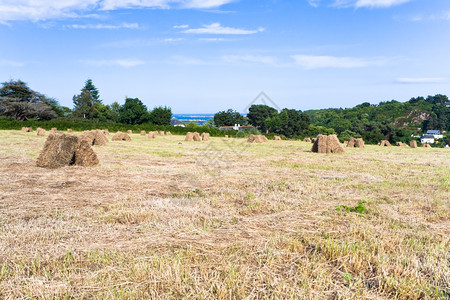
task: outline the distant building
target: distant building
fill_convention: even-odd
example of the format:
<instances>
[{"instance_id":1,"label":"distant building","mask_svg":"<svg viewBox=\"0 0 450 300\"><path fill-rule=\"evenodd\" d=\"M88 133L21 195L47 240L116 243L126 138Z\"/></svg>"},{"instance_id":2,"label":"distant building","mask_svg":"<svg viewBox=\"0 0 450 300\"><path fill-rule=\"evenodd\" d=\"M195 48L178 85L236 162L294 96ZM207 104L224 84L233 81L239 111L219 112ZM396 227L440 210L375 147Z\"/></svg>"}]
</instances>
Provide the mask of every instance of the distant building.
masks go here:
<instances>
[{"instance_id":1,"label":"distant building","mask_svg":"<svg viewBox=\"0 0 450 300\"><path fill-rule=\"evenodd\" d=\"M239 124L235 124L234 126L223 126L219 127L219 130L238 130L236 131L250 129L255 128L252 126L243 126Z\"/></svg>"},{"instance_id":2,"label":"distant building","mask_svg":"<svg viewBox=\"0 0 450 300\"><path fill-rule=\"evenodd\" d=\"M177 127L185 127L185 124L178 120L179 119L173 118L171 120L171 125Z\"/></svg>"},{"instance_id":3,"label":"distant building","mask_svg":"<svg viewBox=\"0 0 450 300\"><path fill-rule=\"evenodd\" d=\"M450 107L450 102L446 102L443 104L447 107Z\"/></svg>"},{"instance_id":4,"label":"distant building","mask_svg":"<svg viewBox=\"0 0 450 300\"><path fill-rule=\"evenodd\" d=\"M425 134L427 135L423 135L420 139L421 143L423 144L427 143L425 144L430 144L434 143L435 139L433 135L431 135Z\"/></svg>"},{"instance_id":5,"label":"distant building","mask_svg":"<svg viewBox=\"0 0 450 300\"><path fill-rule=\"evenodd\" d=\"M443 138L443 134L438 130L428 130L426 133L426 135L433 135L434 139L441 139Z\"/></svg>"}]
</instances>

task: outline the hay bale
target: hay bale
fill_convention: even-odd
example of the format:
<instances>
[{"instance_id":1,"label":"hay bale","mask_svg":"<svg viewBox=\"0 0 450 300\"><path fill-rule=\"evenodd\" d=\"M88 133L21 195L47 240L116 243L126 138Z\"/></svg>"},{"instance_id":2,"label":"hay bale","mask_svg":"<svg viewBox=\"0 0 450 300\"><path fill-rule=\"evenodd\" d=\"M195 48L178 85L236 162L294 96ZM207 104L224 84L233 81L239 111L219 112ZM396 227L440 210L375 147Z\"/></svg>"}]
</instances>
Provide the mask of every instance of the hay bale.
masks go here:
<instances>
[{"instance_id":1,"label":"hay bale","mask_svg":"<svg viewBox=\"0 0 450 300\"><path fill-rule=\"evenodd\" d=\"M71 128L68 128L67 131L68 133L72 133L73 132Z\"/></svg>"},{"instance_id":2,"label":"hay bale","mask_svg":"<svg viewBox=\"0 0 450 300\"><path fill-rule=\"evenodd\" d=\"M150 131L147 136L148 139L155 139L157 134L156 133L155 131Z\"/></svg>"},{"instance_id":3,"label":"hay bale","mask_svg":"<svg viewBox=\"0 0 450 300\"><path fill-rule=\"evenodd\" d=\"M57 128L55 127L53 127L53 129L52 127L50 131L53 132L57 132Z\"/></svg>"},{"instance_id":4,"label":"hay bale","mask_svg":"<svg viewBox=\"0 0 450 300\"><path fill-rule=\"evenodd\" d=\"M201 134L201 139L204 141L208 141L210 139L210 135L209 133L205 133L205 132Z\"/></svg>"},{"instance_id":5,"label":"hay bale","mask_svg":"<svg viewBox=\"0 0 450 300\"><path fill-rule=\"evenodd\" d=\"M193 135L195 135L191 132L189 132L186 134L185 141L193 141Z\"/></svg>"},{"instance_id":6,"label":"hay bale","mask_svg":"<svg viewBox=\"0 0 450 300\"><path fill-rule=\"evenodd\" d=\"M365 143L363 139L361 138L357 138L355 142L355 145L354 146L358 148L363 148L365 147Z\"/></svg>"},{"instance_id":7,"label":"hay bale","mask_svg":"<svg viewBox=\"0 0 450 300\"><path fill-rule=\"evenodd\" d=\"M391 145L389 141L387 140L382 140L379 144L379 146L386 147L390 147Z\"/></svg>"},{"instance_id":8,"label":"hay bale","mask_svg":"<svg viewBox=\"0 0 450 300\"><path fill-rule=\"evenodd\" d=\"M83 140L76 136L72 135L60 134L56 133L48 136L43 148L37 160L36 164L38 167L51 168L56 168L73 165L84 166L94 166L99 164L97 156L87 141Z\"/></svg>"},{"instance_id":9,"label":"hay bale","mask_svg":"<svg viewBox=\"0 0 450 300\"><path fill-rule=\"evenodd\" d=\"M280 136L275 136L274 135L273 140L277 140L278 141L282 140Z\"/></svg>"},{"instance_id":10,"label":"hay bale","mask_svg":"<svg viewBox=\"0 0 450 300\"><path fill-rule=\"evenodd\" d=\"M230 137L227 135L223 136L227 139Z\"/></svg>"},{"instance_id":11,"label":"hay bale","mask_svg":"<svg viewBox=\"0 0 450 300\"><path fill-rule=\"evenodd\" d=\"M103 129L103 133L106 135L109 135L109 131L110 130L106 129L104 131Z\"/></svg>"},{"instance_id":12,"label":"hay bale","mask_svg":"<svg viewBox=\"0 0 450 300\"><path fill-rule=\"evenodd\" d=\"M266 142L268 141L267 137L266 137L263 135L255 135L251 134L248 139L247 142L251 143L255 142L256 143L261 143Z\"/></svg>"},{"instance_id":13,"label":"hay bale","mask_svg":"<svg viewBox=\"0 0 450 300\"><path fill-rule=\"evenodd\" d=\"M194 132L193 135L193 139L194 141L198 141L198 142L202 141L202 139L199 133L198 132Z\"/></svg>"},{"instance_id":14,"label":"hay bale","mask_svg":"<svg viewBox=\"0 0 450 300\"><path fill-rule=\"evenodd\" d=\"M311 143L311 138L307 137L303 139L304 142L308 142Z\"/></svg>"},{"instance_id":15,"label":"hay bale","mask_svg":"<svg viewBox=\"0 0 450 300\"><path fill-rule=\"evenodd\" d=\"M355 147L355 145L356 139L352 137L351 137L347 143L347 147Z\"/></svg>"},{"instance_id":16,"label":"hay bale","mask_svg":"<svg viewBox=\"0 0 450 300\"><path fill-rule=\"evenodd\" d=\"M311 143L315 143L317 139L318 138L313 138L312 140L311 138Z\"/></svg>"},{"instance_id":17,"label":"hay bale","mask_svg":"<svg viewBox=\"0 0 450 300\"><path fill-rule=\"evenodd\" d=\"M171 136L173 134L169 131L167 132L166 133L167 136Z\"/></svg>"},{"instance_id":18,"label":"hay bale","mask_svg":"<svg viewBox=\"0 0 450 300\"><path fill-rule=\"evenodd\" d=\"M163 131L159 131L158 134L162 136L166 135L165 134L165 132Z\"/></svg>"},{"instance_id":19,"label":"hay bale","mask_svg":"<svg viewBox=\"0 0 450 300\"><path fill-rule=\"evenodd\" d=\"M37 131L37 136L45 136L46 134L46 130L42 128L38 127L36 131Z\"/></svg>"},{"instance_id":20,"label":"hay bale","mask_svg":"<svg viewBox=\"0 0 450 300\"><path fill-rule=\"evenodd\" d=\"M33 132L33 131L32 127L23 127L20 129L24 132Z\"/></svg>"},{"instance_id":21,"label":"hay bale","mask_svg":"<svg viewBox=\"0 0 450 300\"><path fill-rule=\"evenodd\" d=\"M113 136L112 140L115 141L131 141L131 137L127 134L119 131L120 132L118 132Z\"/></svg>"},{"instance_id":22,"label":"hay bale","mask_svg":"<svg viewBox=\"0 0 450 300\"><path fill-rule=\"evenodd\" d=\"M409 146L405 143L401 142L396 142L396 144L394 145L401 147L406 147Z\"/></svg>"},{"instance_id":23,"label":"hay bale","mask_svg":"<svg viewBox=\"0 0 450 300\"><path fill-rule=\"evenodd\" d=\"M94 145L101 146L106 145L109 141L105 134L104 134L102 130L92 130L90 131L84 131L82 135L80 137L81 140L83 140L87 141L90 145Z\"/></svg>"},{"instance_id":24,"label":"hay bale","mask_svg":"<svg viewBox=\"0 0 450 300\"><path fill-rule=\"evenodd\" d=\"M146 131L144 130L143 129L140 133L141 136L143 136L147 135Z\"/></svg>"},{"instance_id":25,"label":"hay bale","mask_svg":"<svg viewBox=\"0 0 450 300\"><path fill-rule=\"evenodd\" d=\"M331 135L327 136L323 135L318 135L315 142L312 147L311 151L313 152L322 153L341 153L345 152L344 148L343 147L339 141L337 137L337 135Z\"/></svg>"},{"instance_id":26,"label":"hay bale","mask_svg":"<svg viewBox=\"0 0 450 300\"><path fill-rule=\"evenodd\" d=\"M127 134L131 135L133 133L132 130L127 130Z\"/></svg>"},{"instance_id":27,"label":"hay bale","mask_svg":"<svg viewBox=\"0 0 450 300\"><path fill-rule=\"evenodd\" d=\"M27 128L29 127L23 127L22 126L21 131L26 132L27 132Z\"/></svg>"},{"instance_id":28,"label":"hay bale","mask_svg":"<svg viewBox=\"0 0 450 300\"><path fill-rule=\"evenodd\" d=\"M421 145L423 146L421 147L428 148L432 148L430 144L425 143Z\"/></svg>"},{"instance_id":29,"label":"hay bale","mask_svg":"<svg viewBox=\"0 0 450 300\"><path fill-rule=\"evenodd\" d=\"M413 140L411 141L410 142L410 147L413 148L417 148L418 146L417 145L417 141Z\"/></svg>"}]
</instances>

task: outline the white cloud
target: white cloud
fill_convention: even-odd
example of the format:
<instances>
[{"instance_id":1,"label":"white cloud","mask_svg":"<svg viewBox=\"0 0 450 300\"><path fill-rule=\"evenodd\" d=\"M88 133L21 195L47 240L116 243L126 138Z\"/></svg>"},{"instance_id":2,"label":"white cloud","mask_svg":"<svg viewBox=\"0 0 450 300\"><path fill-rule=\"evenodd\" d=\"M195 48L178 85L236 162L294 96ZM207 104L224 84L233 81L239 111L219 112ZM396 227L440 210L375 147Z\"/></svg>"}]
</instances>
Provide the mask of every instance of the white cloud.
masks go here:
<instances>
[{"instance_id":1,"label":"white cloud","mask_svg":"<svg viewBox=\"0 0 450 300\"><path fill-rule=\"evenodd\" d=\"M165 41L163 42L176 42L183 41L186 39L182 38L167 38L163 40Z\"/></svg>"},{"instance_id":2,"label":"white cloud","mask_svg":"<svg viewBox=\"0 0 450 300\"><path fill-rule=\"evenodd\" d=\"M75 24L63 26L66 28L75 29L138 29L140 28L139 24L135 23L123 23L118 25L102 24Z\"/></svg>"},{"instance_id":3,"label":"white cloud","mask_svg":"<svg viewBox=\"0 0 450 300\"><path fill-rule=\"evenodd\" d=\"M176 55L171 57L170 58L168 62L169 63L173 64L190 65L204 65L211 64L201 59L200 59L188 57L180 55Z\"/></svg>"},{"instance_id":4,"label":"white cloud","mask_svg":"<svg viewBox=\"0 0 450 300\"><path fill-rule=\"evenodd\" d=\"M213 23L209 25L205 25L201 28L189 29L182 31L183 33L194 34L214 34L235 35L244 35L253 34L264 31L264 28L261 28L261 27L256 30L249 30L237 28L228 27L224 27L219 23Z\"/></svg>"},{"instance_id":5,"label":"white cloud","mask_svg":"<svg viewBox=\"0 0 450 300\"><path fill-rule=\"evenodd\" d=\"M292 57L297 65L298 65L305 69L328 68L356 68L380 65L384 64L386 60L382 59L367 59L348 57L322 56L304 55L293 55Z\"/></svg>"},{"instance_id":6,"label":"white cloud","mask_svg":"<svg viewBox=\"0 0 450 300\"><path fill-rule=\"evenodd\" d=\"M449 79L436 77L423 77L421 78L398 78L397 77L396 82L406 84L426 84L441 83L445 83L449 82Z\"/></svg>"},{"instance_id":7,"label":"white cloud","mask_svg":"<svg viewBox=\"0 0 450 300\"><path fill-rule=\"evenodd\" d=\"M189 27L189 25L176 25L174 26L173 27L173 28L178 29L185 29Z\"/></svg>"},{"instance_id":8,"label":"white cloud","mask_svg":"<svg viewBox=\"0 0 450 300\"><path fill-rule=\"evenodd\" d=\"M46 0L0 0L0 23L6 23L10 21L25 20L38 21L62 18L71 18L90 13L93 11L103 10L104 11L130 8L137 9L142 8L165 9L177 8L178 9L207 9L216 8L232 2L236 0L60 0L56 1Z\"/></svg>"},{"instance_id":9,"label":"white cloud","mask_svg":"<svg viewBox=\"0 0 450 300\"><path fill-rule=\"evenodd\" d=\"M226 41L226 39L222 38L199 38L198 41L211 42L215 42Z\"/></svg>"},{"instance_id":10,"label":"white cloud","mask_svg":"<svg viewBox=\"0 0 450 300\"><path fill-rule=\"evenodd\" d=\"M230 63L243 62L248 62L265 64L269 64L273 65L277 63L277 62L276 58L269 56L265 56L245 55L226 55L221 58L226 62Z\"/></svg>"},{"instance_id":11,"label":"white cloud","mask_svg":"<svg viewBox=\"0 0 450 300\"><path fill-rule=\"evenodd\" d=\"M389 7L406 3L411 1L413 0L357 0L355 4L355 7L359 8L360 7Z\"/></svg>"},{"instance_id":12,"label":"white cloud","mask_svg":"<svg viewBox=\"0 0 450 300\"><path fill-rule=\"evenodd\" d=\"M128 68L143 65L145 64L145 62L141 60L131 59L119 59L115 60L90 60L82 61L88 65L97 67L114 66L118 66Z\"/></svg>"},{"instance_id":13,"label":"white cloud","mask_svg":"<svg viewBox=\"0 0 450 300\"><path fill-rule=\"evenodd\" d=\"M0 66L9 67L21 67L25 66L25 63L16 61L8 60L0 60Z\"/></svg>"},{"instance_id":14,"label":"white cloud","mask_svg":"<svg viewBox=\"0 0 450 300\"><path fill-rule=\"evenodd\" d=\"M307 1L310 5L314 7L318 7L321 0L307 0Z\"/></svg>"}]
</instances>

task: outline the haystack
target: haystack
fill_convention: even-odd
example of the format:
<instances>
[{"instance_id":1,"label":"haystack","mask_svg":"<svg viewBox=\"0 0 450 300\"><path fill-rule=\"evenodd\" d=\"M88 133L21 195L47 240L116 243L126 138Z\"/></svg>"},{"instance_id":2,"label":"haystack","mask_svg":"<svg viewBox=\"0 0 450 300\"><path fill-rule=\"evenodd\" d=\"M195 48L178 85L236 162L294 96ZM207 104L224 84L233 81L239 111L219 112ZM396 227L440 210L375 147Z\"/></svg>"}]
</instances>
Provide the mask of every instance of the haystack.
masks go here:
<instances>
[{"instance_id":1,"label":"haystack","mask_svg":"<svg viewBox=\"0 0 450 300\"><path fill-rule=\"evenodd\" d=\"M227 135L223 136L227 139L230 137Z\"/></svg>"},{"instance_id":2,"label":"haystack","mask_svg":"<svg viewBox=\"0 0 450 300\"><path fill-rule=\"evenodd\" d=\"M103 133L106 135L109 135L109 131L110 130L106 129L104 131L103 129Z\"/></svg>"},{"instance_id":3,"label":"haystack","mask_svg":"<svg viewBox=\"0 0 450 300\"><path fill-rule=\"evenodd\" d=\"M161 135L164 136L165 134L165 132L164 131L160 131L158 132L160 136Z\"/></svg>"},{"instance_id":4,"label":"haystack","mask_svg":"<svg viewBox=\"0 0 450 300\"><path fill-rule=\"evenodd\" d=\"M68 128L67 131L68 133L72 133L72 129L70 128Z\"/></svg>"},{"instance_id":5,"label":"haystack","mask_svg":"<svg viewBox=\"0 0 450 300\"><path fill-rule=\"evenodd\" d=\"M346 147L351 147L364 148L365 144L362 138L355 138L351 137L348 142L344 142L344 145L348 146Z\"/></svg>"},{"instance_id":6,"label":"haystack","mask_svg":"<svg viewBox=\"0 0 450 300\"><path fill-rule=\"evenodd\" d=\"M387 140L382 140L379 144L379 146L386 147L384 146L389 147L391 146L391 145L389 141Z\"/></svg>"},{"instance_id":7,"label":"haystack","mask_svg":"<svg viewBox=\"0 0 450 300\"><path fill-rule=\"evenodd\" d=\"M413 148L417 148L418 146L417 145L417 141L413 140L411 141L410 142L410 147Z\"/></svg>"},{"instance_id":8,"label":"haystack","mask_svg":"<svg viewBox=\"0 0 450 300\"><path fill-rule=\"evenodd\" d=\"M132 130L128 130L127 132L128 134L132 134Z\"/></svg>"},{"instance_id":9,"label":"haystack","mask_svg":"<svg viewBox=\"0 0 450 300\"><path fill-rule=\"evenodd\" d=\"M193 141L193 135L195 135L191 132L189 132L186 134L185 141Z\"/></svg>"},{"instance_id":10,"label":"haystack","mask_svg":"<svg viewBox=\"0 0 450 300\"><path fill-rule=\"evenodd\" d=\"M115 141L131 141L131 137L127 134L119 131L120 132L118 132L113 136L112 140Z\"/></svg>"},{"instance_id":11,"label":"haystack","mask_svg":"<svg viewBox=\"0 0 450 300\"><path fill-rule=\"evenodd\" d=\"M343 147L339 141L337 137L337 135L330 135L328 136L319 134L316 139L315 143L313 145L311 150L312 152L323 153L341 153L345 152L344 148Z\"/></svg>"},{"instance_id":12,"label":"haystack","mask_svg":"<svg viewBox=\"0 0 450 300\"><path fill-rule=\"evenodd\" d=\"M169 131L167 131L166 134L167 136L171 136L173 134Z\"/></svg>"},{"instance_id":13,"label":"haystack","mask_svg":"<svg viewBox=\"0 0 450 300\"><path fill-rule=\"evenodd\" d=\"M33 132L33 131L32 127L22 127L22 129L21 130L25 132Z\"/></svg>"},{"instance_id":14,"label":"haystack","mask_svg":"<svg viewBox=\"0 0 450 300\"><path fill-rule=\"evenodd\" d=\"M148 139L152 139L156 138L157 133L154 131L150 131L147 136Z\"/></svg>"},{"instance_id":15,"label":"haystack","mask_svg":"<svg viewBox=\"0 0 450 300\"><path fill-rule=\"evenodd\" d=\"M37 131L37 136L45 136L46 134L46 130L42 128L38 127L36 131Z\"/></svg>"},{"instance_id":16,"label":"haystack","mask_svg":"<svg viewBox=\"0 0 450 300\"><path fill-rule=\"evenodd\" d=\"M140 133L141 136L143 136L147 135L146 131L144 130L143 129Z\"/></svg>"},{"instance_id":17,"label":"haystack","mask_svg":"<svg viewBox=\"0 0 450 300\"><path fill-rule=\"evenodd\" d=\"M248 139L247 142L251 143L255 142L256 143L261 143L266 142L269 140L263 135L255 135L251 134Z\"/></svg>"},{"instance_id":18,"label":"haystack","mask_svg":"<svg viewBox=\"0 0 450 300\"><path fill-rule=\"evenodd\" d=\"M396 146L403 147L407 147L408 145L406 143L400 142L396 142Z\"/></svg>"},{"instance_id":19,"label":"haystack","mask_svg":"<svg viewBox=\"0 0 450 300\"><path fill-rule=\"evenodd\" d=\"M273 140L282 140L280 136L275 136L274 135Z\"/></svg>"},{"instance_id":20,"label":"haystack","mask_svg":"<svg viewBox=\"0 0 450 300\"><path fill-rule=\"evenodd\" d=\"M198 141L198 142L202 141L202 139L199 133L198 132L194 132L193 135L193 139L194 141Z\"/></svg>"},{"instance_id":21,"label":"haystack","mask_svg":"<svg viewBox=\"0 0 450 300\"><path fill-rule=\"evenodd\" d=\"M308 142L311 143L311 138L307 137L303 139L304 142Z\"/></svg>"},{"instance_id":22,"label":"haystack","mask_svg":"<svg viewBox=\"0 0 450 300\"><path fill-rule=\"evenodd\" d=\"M315 143L317 139L318 138L312 138L311 141L311 143Z\"/></svg>"},{"instance_id":23,"label":"haystack","mask_svg":"<svg viewBox=\"0 0 450 300\"><path fill-rule=\"evenodd\" d=\"M430 144L425 143L421 145L423 146L422 147L428 148L432 148Z\"/></svg>"},{"instance_id":24,"label":"haystack","mask_svg":"<svg viewBox=\"0 0 450 300\"><path fill-rule=\"evenodd\" d=\"M210 138L210 134L208 133L203 132L201 135L201 139L204 141L208 141Z\"/></svg>"},{"instance_id":25,"label":"haystack","mask_svg":"<svg viewBox=\"0 0 450 300\"><path fill-rule=\"evenodd\" d=\"M80 139L85 140L91 145L95 145L100 146L106 145L109 141L105 134L104 134L102 130L93 130L89 131L84 131L82 135L81 134Z\"/></svg>"},{"instance_id":26,"label":"haystack","mask_svg":"<svg viewBox=\"0 0 450 300\"><path fill-rule=\"evenodd\" d=\"M87 141L81 140L78 136L62 134L52 134L49 135L39 156L36 163L38 167L51 168L57 168L71 165L86 166L94 166L99 164L97 156Z\"/></svg>"},{"instance_id":27,"label":"haystack","mask_svg":"<svg viewBox=\"0 0 450 300\"><path fill-rule=\"evenodd\" d=\"M52 132L56 132L57 130L56 126L55 128L54 126L53 129L52 127L50 131Z\"/></svg>"}]
</instances>

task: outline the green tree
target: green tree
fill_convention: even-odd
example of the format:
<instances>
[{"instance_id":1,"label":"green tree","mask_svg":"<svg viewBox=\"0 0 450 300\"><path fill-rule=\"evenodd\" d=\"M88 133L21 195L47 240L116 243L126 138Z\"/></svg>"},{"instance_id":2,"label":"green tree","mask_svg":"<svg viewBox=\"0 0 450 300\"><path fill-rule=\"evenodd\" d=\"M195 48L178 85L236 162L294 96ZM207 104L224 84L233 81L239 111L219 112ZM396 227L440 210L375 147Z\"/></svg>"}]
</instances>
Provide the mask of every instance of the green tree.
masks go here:
<instances>
[{"instance_id":1,"label":"green tree","mask_svg":"<svg viewBox=\"0 0 450 300\"><path fill-rule=\"evenodd\" d=\"M254 126L258 129L264 132L267 131L265 120L266 122L266 119L271 118L277 113L276 109L266 105L253 105L249 107L249 112L247 115L248 120L250 124Z\"/></svg>"},{"instance_id":2,"label":"green tree","mask_svg":"<svg viewBox=\"0 0 450 300\"><path fill-rule=\"evenodd\" d=\"M54 99L48 98L44 95L30 89L26 83L20 80L15 81L11 81L2 83L2 87L0 89L0 115L6 116L16 120L28 120L32 119L43 120L49 120L58 116L54 109L59 109L59 103Z\"/></svg>"},{"instance_id":3,"label":"green tree","mask_svg":"<svg viewBox=\"0 0 450 300\"><path fill-rule=\"evenodd\" d=\"M278 114L275 112L271 118L267 118L265 122L266 128L271 132L281 134L287 137L292 137L306 131L309 127L310 123L309 117L305 114L298 111L294 109L289 109L285 108Z\"/></svg>"},{"instance_id":4,"label":"green tree","mask_svg":"<svg viewBox=\"0 0 450 300\"><path fill-rule=\"evenodd\" d=\"M236 124L244 124L244 117L238 112L234 110L230 109L226 110L228 111L221 111L215 114L213 120L214 118L214 123L217 127L226 126L233 126Z\"/></svg>"},{"instance_id":5,"label":"green tree","mask_svg":"<svg viewBox=\"0 0 450 300\"><path fill-rule=\"evenodd\" d=\"M119 120L121 123L132 124L141 124L148 121L150 116L146 106L137 98L126 98L124 103L119 110Z\"/></svg>"},{"instance_id":6,"label":"green tree","mask_svg":"<svg viewBox=\"0 0 450 300\"><path fill-rule=\"evenodd\" d=\"M150 112L149 117L150 122L156 125L169 125L171 124L172 112L170 107L165 107L159 106L161 107L156 107Z\"/></svg>"},{"instance_id":7,"label":"green tree","mask_svg":"<svg viewBox=\"0 0 450 300\"><path fill-rule=\"evenodd\" d=\"M99 98L99 92L97 88L93 84L91 79L87 79L84 86L81 90L81 94L73 96L74 110L74 116L80 117L88 119L93 119L98 117L99 110L101 107L102 102Z\"/></svg>"}]
</instances>

